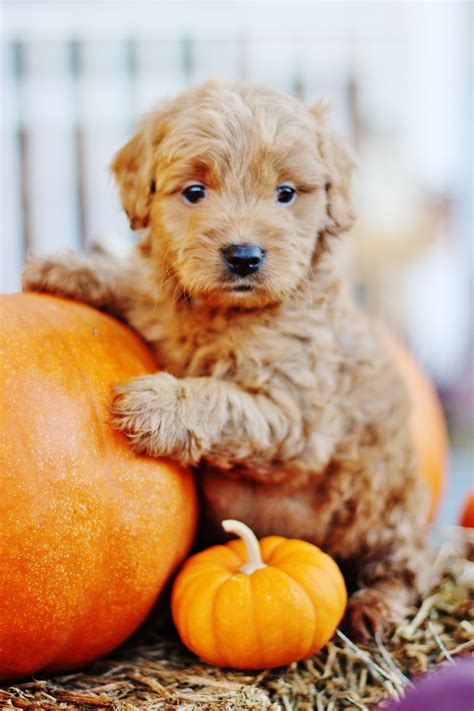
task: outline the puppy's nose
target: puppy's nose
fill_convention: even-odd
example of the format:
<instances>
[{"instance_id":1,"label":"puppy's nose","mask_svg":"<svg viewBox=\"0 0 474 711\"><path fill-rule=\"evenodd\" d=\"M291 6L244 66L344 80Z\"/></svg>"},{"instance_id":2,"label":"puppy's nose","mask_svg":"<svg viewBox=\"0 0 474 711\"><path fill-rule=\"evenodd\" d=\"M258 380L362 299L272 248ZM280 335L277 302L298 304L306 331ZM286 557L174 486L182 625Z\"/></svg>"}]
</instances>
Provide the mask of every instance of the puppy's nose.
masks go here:
<instances>
[{"instance_id":1,"label":"puppy's nose","mask_svg":"<svg viewBox=\"0 0 474 711\"><path fill-rule=\"evenodd\" d=\"M257 245L241 244L237 245L232 245L223 250L224 260L228 268L232 273L242 277L258 272L263 264L264 254L263 250Z\"/></svg>"}]
</instances>

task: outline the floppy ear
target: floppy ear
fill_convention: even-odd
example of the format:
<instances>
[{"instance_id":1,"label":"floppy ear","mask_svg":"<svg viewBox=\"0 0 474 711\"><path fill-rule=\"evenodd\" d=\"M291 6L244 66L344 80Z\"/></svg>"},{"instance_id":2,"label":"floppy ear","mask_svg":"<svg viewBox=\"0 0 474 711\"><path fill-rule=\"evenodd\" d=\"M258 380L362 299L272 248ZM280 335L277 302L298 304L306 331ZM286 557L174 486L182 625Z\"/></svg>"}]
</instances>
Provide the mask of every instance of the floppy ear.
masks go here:
<instances>
[{"instance_id":1,"label":"floppy ear","mask_svg":"<svg viewBox=\"0 0 474 711\"><path fill-rule=\"evenodd\" d=\"M327 127L325 117L328 109L322 104L318 104L310 110L316 121L316 130L318 150L326 171L326 181L325 185L326 197L327 225L324 231L330 235L336 235L348 230L353 225L354 215L351 197L351 184L355 163L351 151L343 139L332 132Z\"/></svg>"},{"instance_id":2,"label":"floppy ear","mask_svg":"<svg viewBox=\"0 0 474 711\"><path fill-rule=\"evenodd\" d=\"M155 190L155 185L153 175L153 146L147 121L143 121L136 135L119 150L112 161L110 168L118 185L122 205L129 219L131 230L141 229L147 226L149 221L149 212L151 197Z\"/></svg>"}]
</instances>

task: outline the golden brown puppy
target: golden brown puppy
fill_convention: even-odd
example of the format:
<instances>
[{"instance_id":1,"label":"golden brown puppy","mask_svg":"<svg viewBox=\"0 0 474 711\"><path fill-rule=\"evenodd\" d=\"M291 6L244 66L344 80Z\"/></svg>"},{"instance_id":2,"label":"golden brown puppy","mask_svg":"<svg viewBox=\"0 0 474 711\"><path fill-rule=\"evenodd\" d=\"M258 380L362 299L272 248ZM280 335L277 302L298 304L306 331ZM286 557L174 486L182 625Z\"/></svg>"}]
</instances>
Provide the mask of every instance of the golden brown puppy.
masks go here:
<instances>
[{"instance_id":1,"label":"golden brown puppy","mask_svg":"<svg viewBox=\"0 0 474 711\"><path fill-rule=\"evenodd\" d=\"M135 327L153 347L165 372L137 378L116 388L113 425L126 433L136 451L169 456L191 465L198 465L208 531L218 531L220 520L231 517L246 521L258 535L280 534L313 542L356 571L358 591L351 598L347 618L360 637L374 629L383 631L399 619L405 606L429 583L430 567L425 541L427 495L416 476L407 422L409 406L403 384L376 332L357 309L341 263L335 236L349 229L353 219L349 194L352 160L344 144L329 132L322 108L309 111L284 92L239 83L224 85L213 81L161 104L143 119L135 136L118 152L111 166L132 228L143 230L140 242L127 264L103 257L68 254L33 259L25 268L24 288L66 295L117 314Z\"/></svg>"}]
</instances>

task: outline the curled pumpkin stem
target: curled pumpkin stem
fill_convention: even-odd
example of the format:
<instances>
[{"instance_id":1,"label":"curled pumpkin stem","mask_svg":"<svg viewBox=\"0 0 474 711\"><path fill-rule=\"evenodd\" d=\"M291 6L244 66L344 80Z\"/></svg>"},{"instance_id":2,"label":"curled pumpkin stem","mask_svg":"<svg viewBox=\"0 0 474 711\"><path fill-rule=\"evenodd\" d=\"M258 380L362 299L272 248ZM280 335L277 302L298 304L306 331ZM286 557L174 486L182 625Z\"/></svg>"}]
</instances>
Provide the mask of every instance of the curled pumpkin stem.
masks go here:
<instances>
[{"instance_id":1,"label":"curled pumpkin stem","mask_svg":"<svg viewBox=\"0 0 474 711\"><path fill-rule=\"evenodd\" d=\"M230 519L222 521L222 526L226 532L235 534L241 538L245 543L247 555L247 562L241 567L239 572L245 573L250 575L255 571L267 567L262 559L259 542L252 530L245 524L239 521Z\"/></svg>"}]
</instances>

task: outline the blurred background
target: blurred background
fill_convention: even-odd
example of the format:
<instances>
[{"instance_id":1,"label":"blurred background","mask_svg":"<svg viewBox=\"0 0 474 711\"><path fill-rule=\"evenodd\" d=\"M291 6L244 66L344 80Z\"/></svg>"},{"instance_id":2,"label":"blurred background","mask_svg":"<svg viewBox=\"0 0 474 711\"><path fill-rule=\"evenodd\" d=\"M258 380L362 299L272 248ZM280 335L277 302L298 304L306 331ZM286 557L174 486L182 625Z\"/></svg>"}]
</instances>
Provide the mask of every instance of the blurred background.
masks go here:
<instances>
[{"instance_id":1,"label":"blurred background","mask_svg":"<svg viewBox=\"0 0 474 711\"><path fill-rule=\"evenodd\" d=\"M472 47L473 5L469 2L303 2L201 0L61 2L4 0L2 4L2 115L1 290L8 293L19 289L20 266L26 254L68 249L87 249L98 240L110 240L121 247L133 240L106 169L114 153L129 136L138 116L157 100L207 78L244 79L282 87L309 104L323 97L332 105L332 124L353 143L359 167L355 188L358 223L347 240L351 247L359 294L366 307L389 322L407 342L440 391L449 421L452 446L449 489L439 519L447 524L456 521L462 498L473 483L474 386L473 381L474 330L472 317L473 263L472 213L473 119Z\"/></svg>"}]
</instances>

